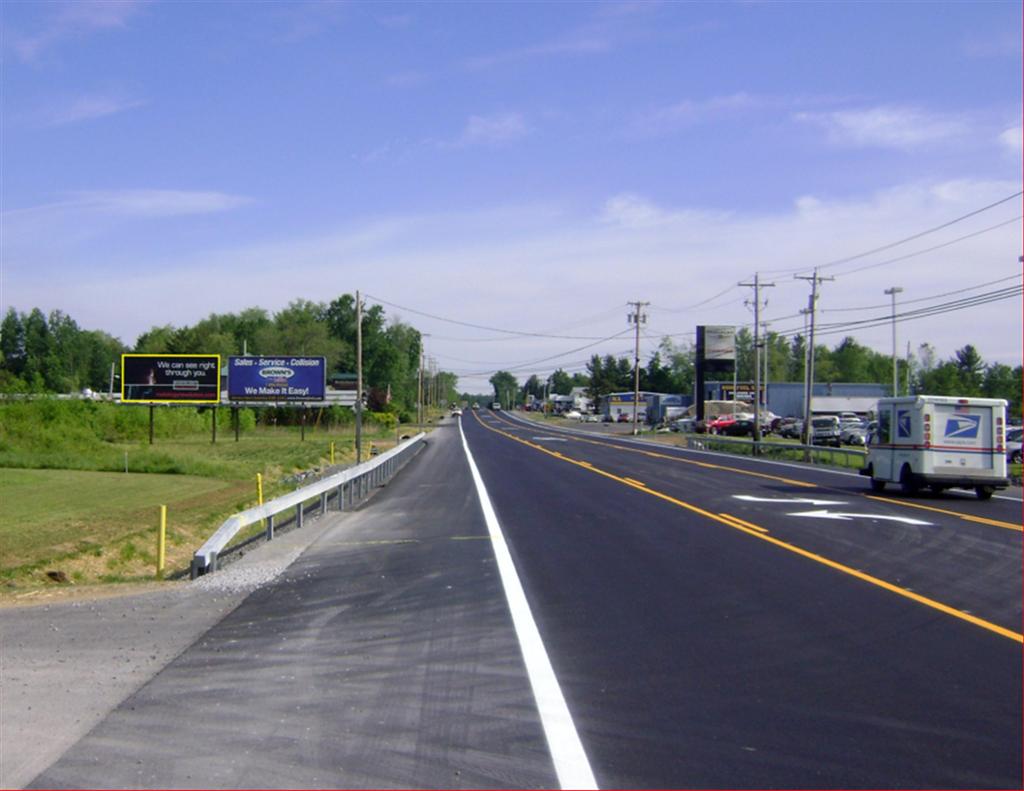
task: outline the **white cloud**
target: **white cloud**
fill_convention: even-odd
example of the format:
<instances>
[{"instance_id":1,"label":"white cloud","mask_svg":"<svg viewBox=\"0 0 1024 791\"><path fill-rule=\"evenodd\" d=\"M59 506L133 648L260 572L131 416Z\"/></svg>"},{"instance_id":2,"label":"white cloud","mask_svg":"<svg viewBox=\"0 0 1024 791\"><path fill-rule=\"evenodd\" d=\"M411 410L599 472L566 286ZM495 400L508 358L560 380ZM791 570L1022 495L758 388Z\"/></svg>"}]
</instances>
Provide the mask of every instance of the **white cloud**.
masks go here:
<instances>
[{"instance_id":1,"label":"white cloud","mask_svg":"<svg viewBox=\"0 0 1024 791\"><path fill-rule=\"evenodd\" d=\"M962 45L962 51L970 57L984 58L1019 57L1021 53L1021 39L1019 30L1008 30L991 34L974 34L965 39Z\"/></svg>"},{"instance_id":2,"label":"white cloud","mask_svg":"<svg viewBox=\"0 0 1024 791\"><path fill-rule=\"evenodd\" d=\"M970 125L965 118L944 116L913 107L893 105L883 105L870 108L824 112L802 112L794 115L795 120L821 127L826 131L829 142L838 145L860 147L911 148L916 146L946 142L960 138L967 134Z\"/></svg>"},{"instance_id":3,"label":"white cloud","mask_svg":"<svg viewBox=\"0 0 1024 791\"><path fill-rule=\"evenodd\" d=\"M140 190L88 191L73 193L72 205L80 209L116 215L140 217L163 217L215 213L232 210L251 202L248 198L212 191L192 191L144 189Z\"/></svg>"},{"instance_id":4,"label":"white cloud","mask_svg":"<svg viewBox=\"0 0 1024 791\"><path fill-rule=\"evenodd\" d=\"M645 359L663 334L689 334L697 323L749 323L744 301L750 293L734 286L759 271L766 282L775 282L765 316L776 332L803 326L797 312L807 304L807 285L792 276L826 262L878 247L985 206L1020 189L1016 182L957 181L906 185L842 199L817 195L797 196L790 207L774 212L718 212L701 207L667 206L635 193L611 196L588 215L550 206L374 218L320 233L204 250L171 260L155 248L104 251L102 272L89 267L89 253L49 254L44 241L10 250L6 285L11 305L66 310L84 326L103 328L129 340L156 323L192 324L212 311L235 311L256 304L276 311L297 297L327 300L358 288L400 305L477 324L535 331L576 323L571 335L609 337L625 329L625 300L642 299L653 302L641 352ZM884 288L900 285L906 300L959 290L1018 272L1020 223L906 261L860 272L847 270L927 247L1011 218L1020 210L1011 203L892 251L822 272L837 277L821 287L821 310L885 303ZM987 361L1021 361L1021 302L1011 301L900 325L900 343L929 341L944 359L966 343L975 343ZM494 334L466 330L409 314L404 319L431 335L430 352L444 359L509 361L536 360L581 346L587 341L543 339L479 341ZM584 360L592 353L623 353L630 344L620 339L535 366L520 378ZM886 352L891 340L887 326L850 332L862 343ZM124 212L125 201L92 193L94 202ZM200 291L181 288L200 274L206 287ZM486 386L487 375L474 380L465 375L461 386ZM822 314L830 321L848 321L850 313ZM820 341L832 347L843 335L823 335ZM155 298L168 292L180 295L171 303ZM585 323L580 319L601 312L608 316ZM724 296L703 306L697 304L725 290ZM467 375L472 367L444 364ZM156 201L168 212L175 200ZM385 308L392 318L403 311ZM182 203L204 205L194 197Z\"/></svg>"},{"instance_id":5,"label":"white cloud","mask_svg":"<svg viewBox=\"0 0 1024 791\"><path fill-rule=\"evenodd\" d=\"M1024 129L1020 126L1016 126L1005 130L999 136L999 143L1012 153L1021 155L1024 144Z\"/></svg>"},{"instance_id":6,"label":"white cloud","mask_svg":"<svg viewBox=\"0 0 1024 791\"><path fill-rule=\"evenodd\" d=\"M85 95L77 98L61 106L56 106L44 112L39 114L41 125L51 127L62 126L96 119L124 112L145 105L144 101L125 99L113 96L95 95Z\"/></svg>"},{"instance_id":7,"label":"white cloud","mask_svg":"<svg viewBox=\"0 0 1024 791\"><path fill-rule=\"evenodd\" d=\"M526 136L529 132L526 122L520 114L510 112L487 116L471 116L468 120L458 143L465 146L482 145L499 145L511 142Z\"/></svg>"},{"instance_id":8,"label":"white cloud","mask_svg":"<svg viewBox=\"0 0 1024 791\"><path fill-rule=\"evenodd\" d=\"M220 192L146 189L97 190L66 193L63 200L36 206L5 211L0 215L6 251L16 257L33 254L37 249L44 256L47 251L60 250L59 257L68 255L77 246L104 235L120 224L134 220L169 218L225 212L239 208L252 202L250 198Z\"/></svg>"},{"instance_id":9,"label":"white cloud","mask_svg":"<svg viewBox=\"0 0 1024 791\"><path fill-rule=\"evenodd\" d=\"M640 114L631 124L629 132L642 136L656 136L672 133L692 126L738 115L766 104L767 100L742 92L738 92L734 94L699 100L685 100Z\"/></svg>"},{"instance_id":10,"label":"white cloud","mask_svg":"<svg viewBox=\"0 0 1024 791\"><path fill-rule=\"evenodd\" d=\"M85 36L100 31L126 28L128 21L142 8L142 3L135 0L74 0L50 6L53 10L42 30L30 35L11 34L11 45L21 60L28 62L34 61L44 53L68 40Z\"/></svg>"}]
</instances>

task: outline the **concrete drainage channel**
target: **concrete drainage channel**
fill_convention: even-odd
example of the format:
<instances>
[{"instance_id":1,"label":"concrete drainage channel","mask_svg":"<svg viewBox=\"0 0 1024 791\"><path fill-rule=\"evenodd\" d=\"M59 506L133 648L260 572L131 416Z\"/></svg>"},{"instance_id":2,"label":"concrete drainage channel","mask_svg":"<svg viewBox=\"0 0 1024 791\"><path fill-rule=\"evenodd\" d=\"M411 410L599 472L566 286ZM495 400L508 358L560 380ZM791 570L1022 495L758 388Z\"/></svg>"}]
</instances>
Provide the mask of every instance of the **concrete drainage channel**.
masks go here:
<instances>
[{"instance_id":1,"label":"concrete drainage channel","mask_svg":"<svg viewBox=\"0 0 1024 791\"><path fill-rule=\"evenodd\" d=\"M238 533L250 525L263 522L265 529L262 535L268 541L273 540L276 529L290 521L296 529L302 527L304 519L333 510L341 511L355 507L366 499L375 488L385 485L404 465L424 447L425 433L420 433L371 460L334 474L264 504L233 515L224 522L193 556L190 575L192 579L216 571L220 558L237 547L228 547Z\"/></svg>"}]
</instances>

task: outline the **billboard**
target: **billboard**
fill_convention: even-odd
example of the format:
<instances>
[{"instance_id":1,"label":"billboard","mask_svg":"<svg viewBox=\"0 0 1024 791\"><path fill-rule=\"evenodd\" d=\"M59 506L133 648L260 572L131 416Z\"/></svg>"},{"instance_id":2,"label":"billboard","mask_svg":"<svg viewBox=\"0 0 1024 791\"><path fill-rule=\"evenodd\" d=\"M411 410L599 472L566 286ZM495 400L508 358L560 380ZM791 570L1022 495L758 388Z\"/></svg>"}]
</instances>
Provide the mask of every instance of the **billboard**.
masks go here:
<instances>
[{"instance_id":1,"label":"billboard","mask_svg":"<svg viewBox=\"0 0 1024 791\"><path fill-rule=\"evenodd\" d=\"M704 326L704 361L735 361L735 326Z\"/></svg>"},{"instance_id":2,"label":"billboard","mask_svg":"<svg viewBox=\"0 0 1024 791\"><path fill-rule=\"evenodd\" d=\"M136 354L123 354L121 360L121 401L127 403L220 403L220 355Z\"/></svg>"},{"instance_id":3,"label":"billboard","mask_svg":"<svg viewBox=\"0 0 1024 791\"><path fill-rule=\"evenodd\" d=\"M325 399L326 357L256 356L231 356L228 363L228 398L233 401L321 401Z\"/></svg>"}]
</instances>

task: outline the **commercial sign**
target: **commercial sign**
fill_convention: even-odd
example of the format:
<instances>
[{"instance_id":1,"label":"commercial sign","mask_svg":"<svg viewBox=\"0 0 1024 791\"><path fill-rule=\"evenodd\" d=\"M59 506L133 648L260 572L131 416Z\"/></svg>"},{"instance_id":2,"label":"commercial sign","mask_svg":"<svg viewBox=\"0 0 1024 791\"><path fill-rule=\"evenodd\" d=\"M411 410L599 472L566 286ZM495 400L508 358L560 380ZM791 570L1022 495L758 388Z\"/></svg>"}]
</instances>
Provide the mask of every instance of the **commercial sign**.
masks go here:
<instances>
[{"instance_id":1,"label":"commercial sign","mask_svg":"<svg viewBox=\"0 0 1024 791\"><path fill-rule=\"evenodd\" d=\"M220 355L134 354L124 354L121 359L121 400L125 403L220 403Z\"/></svg>"},{"instance_id":2,"label":"commercial sign","mask_svg":"<svg viewBox=\"0 0 1024 791\"><path fill-rule=\"evenodd\" d=\"M231 356L228 362L228 394L231 401L265 400L270 401L316 401L325 399L326 357L250 356Z\"/></svg>"},{"instance_id":3,"label":"commercial sign","mask_svg":"<svg viewBox=\"0 0 1024 791\"><path fill-rule=\"evenodd\" d=\"M706 325L704 329L704 352L703 356L705 361L732 361L736 359L735 348L735 326L714 326Z\"/></svg>"}]
</instances>

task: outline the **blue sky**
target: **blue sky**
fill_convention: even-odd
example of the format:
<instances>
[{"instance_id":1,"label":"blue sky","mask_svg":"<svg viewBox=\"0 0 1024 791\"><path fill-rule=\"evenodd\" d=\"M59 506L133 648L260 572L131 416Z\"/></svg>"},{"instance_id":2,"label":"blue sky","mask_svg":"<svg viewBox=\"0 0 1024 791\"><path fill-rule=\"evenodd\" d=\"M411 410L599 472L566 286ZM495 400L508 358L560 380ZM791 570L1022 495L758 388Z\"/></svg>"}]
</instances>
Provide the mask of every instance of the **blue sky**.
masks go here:
<instances>
[{"instance_id":1,"label":"blue sky","mask_svg":"<svg viewBox=\"0 0 1024 791\"><path fill-rule=\"evenodd\" d=\"M765 316L779 331L799 328L809 288L794 275L919 233L1004 199L1021 189L1021 4L1017 2L901 3L535 3L4 2L2 13L2 307L64 309L86 327L105 329L130 343L153 324L191 324L206 315L258 305L275 311L297 297L325 301L357 288L389 303L386 310L430 334L428 352L477 390L498 366L545 375L558 365L577 370L591 352L626 353L626 336L573 352L591 340L508 336L428 319L417 311L484 326L599 340L626 330L626 300L650 301L644 358L664 333L686 342L697 324L747 324L749 291L735 285L759 272L773 283ZM884 314L884 289L897 284L909 306L925 307L1020 284L1021 200L1016 198L912 242L823 271L822 322ZM977 344L986 360L1018 364L1021 358L1021 299L1015 298L899 324L900 347L931 342L942 359L967 342ZM859 341L887 353L892 347L889 326L850 330ZM900 262L881 263L1004 223L1001 227Z\"/></svg>"}]
</instances>

